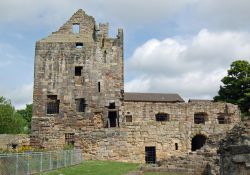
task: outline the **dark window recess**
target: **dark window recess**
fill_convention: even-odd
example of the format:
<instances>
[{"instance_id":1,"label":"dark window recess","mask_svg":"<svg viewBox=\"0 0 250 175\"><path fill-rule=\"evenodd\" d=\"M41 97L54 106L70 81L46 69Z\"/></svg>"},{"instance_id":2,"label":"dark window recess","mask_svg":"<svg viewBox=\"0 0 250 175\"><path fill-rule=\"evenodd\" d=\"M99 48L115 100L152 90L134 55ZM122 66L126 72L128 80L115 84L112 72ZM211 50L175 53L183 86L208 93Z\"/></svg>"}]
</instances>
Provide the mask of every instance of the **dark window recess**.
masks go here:
<instances>
[{"instance_id":1,"label":"dark window recess","mask_svg":"<svg viewBox=\"0 0 250 175\"><path fill-rule=\"evenodd\" d=\"M108 107L108 120L107 127L118 127L119 125L118 116L118 112L117 112L115 103L113 102L114 103L110 103Z\"/></svg>"},{"instance_id":2,"label":"dark window recess","mask_svg":"<svg viewBox=\"0 0 250 175\"><path fill-rule=\"evenodd\" d=\"M217 119L219 124L226 124L227 122L225 116L218 116Z\"/></svg>"},{"instance_id":3,"label":"dark window recess","mask_svg":"<svg viewBox=\"0 0 250 175\"><path fill-rule=\"evenodd\" d=\"M197 124L205 124L206 118L207 118L207 114L205 113L197 113L195 114L194 115L194 123Z\"/></svg>"},{"instance_id":4,"label":"dark window recess","mask_svg":"<svg viewBox=\"0 0 250 175\"><path fill-rule=\"evenodd\" d=\"M118 121L117 112L115 111L109 111L108 114L108 124L109 126L107 127L117 127L118 125Z\"/></svg>"},{"instance_id":5,"label":"dark window recess","mask_svg":"<svg viewBox=\"0 0 250 175\"><path fill-rule=\"evenodd\" d=\"M132 122L132 115L127 115L125 116L126 122Z\"/></svg>"},{"instance_id":6,"label":"dark window recess","mask_svg":"<svg viewBox=\"0 0 250 175\"><path fill-rule=\"evenodd\" d=\"M105 50L103 54L104 59L104 63L108 62L107 61L106 59L107 55L107 51Z\"/></svg>"},{"instance_id":7,"label":"dark window recess","mask_svg":"<svg viewBox=\"0 0 250 175\"><path fill-rule=\"evenodd\" d=\"M109 103L109 105L108 109L115 109L116 108L115 103Z\"/></svg>"},{"instance_id":8,"label":"dark window recess","mask_svg":"<svg viewBox=\"0 0 250 175\"><path fill-rule=\"evenodd\" d=\"M161 113L159 113L155 115L156 121L169 121L169 114Z\"/></svg>"},{"instance_id":9,"label":"dark window recess","mask_svg":"<svg viewBox=\"0 0 250 175\"><path fill-rule=\"evenodd\" d=\"M103 37L102 39L102 43L101 47L103 48L105 43L105 41Z\"/></svg>"},{"instance_id":10,"label":"dark window recess","mask_svg":"<svg viewBox=\"0 0 250 175\"><path fill-rule=\"evenodd\" d=\"M57 95L48 95L47 98L47 114L58 114L59 112L59 106L60 102L61 101L57 100Z\"/></svg>"},{"instance_id":11,"label":"dark window recess","mask_svg":"<svg viewBox=\"0 0 250 175\"><path fill-rule=\"evenodd\" d=\"M200 134L196 135L196 136L192 138L192 151L196 151L197 150L202 148L200 147L203 147L206 142L206 137L203 135Z\"/></svg>"},{"instance_id":12,"label":"dark window recess","mask_svg":"<svg viewBox=\"0 0 250 175\"><path fill-rule=\"evenodd\" d=\"M145 162L149 164L153 164L156 163L156 151L155 147L145 147Z\"/></svg>"},{"instance_id":13,"label":"dark window recess","mask_svg":"<svg viewBox=\"0 0 250 175\"><path fill-rule=\"evenodd\" d=\"M80 33L80 24L78 23L74 23L72 26L72 32L75 33Z\"/></svg>"},{"instance_id":14,"label":"dark window recess","mask_svg":"<svg viewBox=\"0 0 250 175\"><path fill-rule=\"evenodd\" d=\"M75 76L81 76L81 74L83 67L81 66L76 66L75 69Z\"/></svg>"},{"instance_id":15,"label":"dark window recess","mask_svg":"<svg viewBox=\"0 0 250 175\"><path fill-rule=\"evenodd\" d=\"M98 82L98 92L102 91L101 90L101 84L102 83Z\"/></svg>"},{"instance_id":16,"label":"dark window recess","mask_svg":"<svg viewBox=\"0 0 250 175\"><path fill-rule=\"evenodd\" d=\"M85 112L85 109L87 105L86 106L85 99L83 98L78 99L74 100L76 101L76 108L77 112Z\"/></svg>"},{"instance_id":17,"label":"dark window recess","mask_svg":"<svg viewBox=\"0 0 250 175\"><path fill-rule=\"evenodd\" d=\"M178 143L175 143L175 150L178 150Z\"/></svg>"},{"instance_id":18,"label":"dark window recess","mask_svg":"<svg viewBox=\"0 0 250 175\"><path fill-rule=\"evenodd\" d=\"M75 134L73 133L66 133L65 136L65 144L72 145L74 145L75 141Z\"/></svg>"},{"instance_id":19,"label":"dark window recess","mask_svg":"<svg viewBox=\"0 0 250 175\"><path fill-rule=\"evenodd\" d=\"M76 48L83 48L83 43L79 43L81 42L77 43L76 44Z\"/></svg>"}]
</instances>

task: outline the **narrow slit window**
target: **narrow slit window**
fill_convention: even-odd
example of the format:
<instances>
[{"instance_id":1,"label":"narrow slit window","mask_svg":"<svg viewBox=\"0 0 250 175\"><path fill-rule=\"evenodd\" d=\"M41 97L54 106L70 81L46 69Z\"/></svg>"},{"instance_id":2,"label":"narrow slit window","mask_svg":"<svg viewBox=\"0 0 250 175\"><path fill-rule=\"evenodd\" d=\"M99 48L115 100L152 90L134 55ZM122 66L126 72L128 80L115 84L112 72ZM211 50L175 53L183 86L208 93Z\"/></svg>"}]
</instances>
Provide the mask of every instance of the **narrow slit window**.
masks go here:
<instances>
[{"instance_id":1,"label":"narrow slit window","mask_svg":"<svg viewBox=\"0 0 250 175\"><path fill-rule=\"evenodd\" d=\"M59 112L59 106L60 102L61 101L57 100L57 95L48 95L47 98L47 114L58 114Z\"/></svg>"},{"instance_id":2,"label":"narrow slit window","mask_svg":"<svg viewBox=\"0 0 250 175\"><path fill-rule=\"evenodd\" d=\"M178 150L178 143L175 143L175 150Z\"/></svg>"},{"instance_id":3,"label":"narrow slit window","mask_svg":"<svg viewBox=\"0 0 250 175\"><path fill-rule=\"evenodd\" d=\"M101 85L99 81L98 83L98 92L102 91L101 90Z\"/></svg>"},{"instance_id":4,"label":"narrow slit window","mask_svg":"<svg viewBox=\"0 0 250 175\"><path fill-rule=\"evenodd\" d=\"M83 43L79 42L78 43L77 42L75 46L77 47L75 48L83 48Z\"/></svg>"},{"instance_id":5,"label":"narrow slit window","mask_svg":"<svg viewBox=\"0 0 250 175\"><path fill-rule=\"evenodd\" d=\"M76 101L76 111L79 112L85 112L85 109L87 105L86 106L85 99L83 98L78 99L74 100Z\"/></svg>"},{"instance_id":6,"label":"narrow slit window","mask_svg":"<svg viewBox=\"0 0 250 175\"><path fill-rule=\"evenodd\" d=\"M76 66L75 69L75 76L81 76L83 67L81 66Z\"/></svg>"},{"instance_id":7,"label":"narrow slit window","mask_svg":"<svg viewBox=\"0 0 250 175\"><path fill-rule=\"evenodd\" d=\"M79 34L80 32L80 24L78 23L76 23L72 25L72 32L76 34Z\"/></svg>"}]
</instances>

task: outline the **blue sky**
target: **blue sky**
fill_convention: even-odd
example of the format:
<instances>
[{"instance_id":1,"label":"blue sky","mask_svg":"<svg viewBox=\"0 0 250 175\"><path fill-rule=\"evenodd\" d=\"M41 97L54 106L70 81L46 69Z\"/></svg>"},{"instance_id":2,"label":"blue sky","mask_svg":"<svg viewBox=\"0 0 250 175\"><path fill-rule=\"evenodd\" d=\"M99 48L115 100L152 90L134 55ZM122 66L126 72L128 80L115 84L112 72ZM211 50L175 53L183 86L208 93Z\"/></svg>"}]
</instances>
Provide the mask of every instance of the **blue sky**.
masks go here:
<instances>
[{"instance_id":1,"label":"blue sky","mask_svg":"<svg viewBox=\"0 0 250 175\"><path fill-rule=\"evenodd\" d=\"M237 59L242 59L250 61L250 1L246 0L144 0L131 1L127 0L45 0L41 1L35 0L1 0L0 6L0 95L10 99L16 108L21 108L32 101L33 73L35 42L55 31L65 22L80 8L95 18L97 23L102 22L110 22L110 35L114 37L118 27L123 28L125 35L125 91L152 92L178 93L185 99L194 98L211 99L218 91L221 78L226 75L226 71L229 67L231 62Z\"/></svg>"}]
</instances>

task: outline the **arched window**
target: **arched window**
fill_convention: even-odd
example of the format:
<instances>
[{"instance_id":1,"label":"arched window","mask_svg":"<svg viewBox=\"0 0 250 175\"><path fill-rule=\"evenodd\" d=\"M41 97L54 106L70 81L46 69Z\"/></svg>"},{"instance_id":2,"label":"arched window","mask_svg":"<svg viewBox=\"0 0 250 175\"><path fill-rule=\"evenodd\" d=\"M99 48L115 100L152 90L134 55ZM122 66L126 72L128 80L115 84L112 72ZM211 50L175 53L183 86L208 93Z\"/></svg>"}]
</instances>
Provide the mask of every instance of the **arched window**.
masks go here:
<instances>
[{"instance_id":1,"label":"arched window","mask_svg":"<svg viewBox=\"0 0 250 175\"><path fill-rule=\"evenodd\" d=\"M155 115L156 121L169 121L169 114L165 113L159 113Z\"/></svg>"},{"instance_id":2,"label":"arched window","mask_svg":"<svg viewBox=\"0 0 250 175\"><path fill-rule=\"evenodd\" d=\"M195 113L194 116L194 123L197 124L205 124L205 121L207 121L207 114L203 112L199 113Z\"/></svg>"},{"instance_id":3,"label":"arched window","mask_svg":"<svg viewBox=\"0 0 250 175\"><path fill-rule=\"evenodd\" d=\"M199 134L198 134L196 135L192 138L192 151L196 151L196 150L201 148L205 145L207 137L206 139L206 136Z\"/></svg>"}]
</instances>

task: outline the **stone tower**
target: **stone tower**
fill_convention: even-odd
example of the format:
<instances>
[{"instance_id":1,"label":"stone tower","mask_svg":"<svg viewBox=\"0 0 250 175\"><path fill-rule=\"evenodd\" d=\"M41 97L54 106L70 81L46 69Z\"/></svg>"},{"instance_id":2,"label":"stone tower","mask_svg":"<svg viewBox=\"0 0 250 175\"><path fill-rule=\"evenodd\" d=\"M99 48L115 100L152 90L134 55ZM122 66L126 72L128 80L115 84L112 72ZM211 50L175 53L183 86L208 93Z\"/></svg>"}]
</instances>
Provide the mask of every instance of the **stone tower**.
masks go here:
<instances>
[{"instance_id":1,"label":"stone tower","mask_svg":"<svg viewBox=\"0 0 250 175\"><path fill-rule=\"evenodd\" d=\"M36 42L35 61L35 66L33 104L32 133L31 144L37 146L47 147L46 144L56 148L58 145L62 145L61 140L64 140L65 133L69 133L68 137L77 137L78 133L84 126L93 127L106 127L119 125L119 114L121 110L124 89L123 66L123 30L118 28L118 33L116 38L109 38L109 28L108 23L96 25L94 17L86 15L84 11L80 9L57 31L53 33L48 37Z\"/></svg>"}]
</instances>

